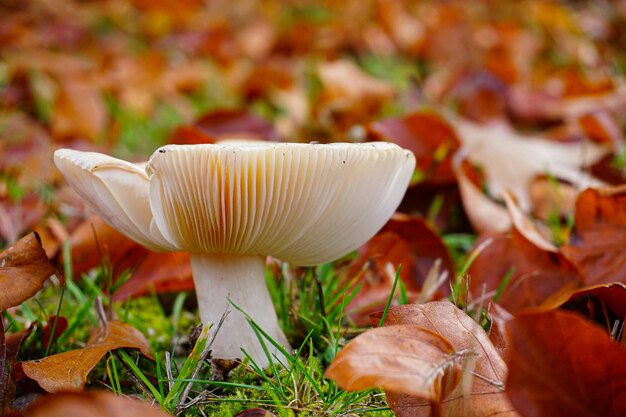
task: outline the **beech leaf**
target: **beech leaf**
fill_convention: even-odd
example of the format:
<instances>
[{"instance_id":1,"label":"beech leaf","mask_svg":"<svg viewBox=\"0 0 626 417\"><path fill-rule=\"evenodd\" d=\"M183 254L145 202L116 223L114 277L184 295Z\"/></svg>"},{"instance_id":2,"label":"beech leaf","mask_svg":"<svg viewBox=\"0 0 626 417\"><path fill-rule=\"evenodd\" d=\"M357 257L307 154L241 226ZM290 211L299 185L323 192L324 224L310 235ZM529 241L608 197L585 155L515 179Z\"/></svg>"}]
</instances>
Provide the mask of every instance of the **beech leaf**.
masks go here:
<instances>
[{"instance_id":1,"label":"beech leaf","mask_svg":"<svg viewBox=\"0 0 626 417\"><path fill-rule=\"evenodd\" d=\"M508 363L510 372L507 383L509 397L522 416L545 417L581 417L592 416L615 417L626 415L626 349L611 341L605 331L575 313L557 310L542 313L522 314L508 323L510 338Z\"/></svg>"},{"instance_id":2,"label":"beech leaf","mask_svg":"<svg viewBox=\"0 0 626 417\"><path fill-rule=\"evenodd\" d=\"M90 391L81 393L67 392L56 394L48 394L40 397L31 404L23 413L24 417L149 417L170 417L167 413L138 400L116 395L110 392L100 391Z\"/></svg>"},{"instance_id":3,"label":"beech leaf","mask_svg":"<svg viewBox=\"0 0 626 417\"><path fill-rule=\"evenodd\" d=\"M45 281L55 273L55 269L49 261L36 233L31 233L0 253L0 311L20 304L35 294L42 288Z\"/></svg>"},{"instance_id":4,"label":"beech leaf","mask_svg":"<svg viewBox=\"0 0 626 417\"><path fill-rule=\"evenodd\" d=\"M561 248L562 252L572 263L577 268L586 284L592 285L617 281L626 282L626 186L597 189L588 189L581 193L576 201L575 218L575 223L569 242Z\"/></svg>"},{"instance_id":5,"label":"beech leaf","mask_svg":"<svg viewBox=\"0 0 626 417\"><path fill-rule=\"evenodd\" d=\"M505 190L510 190L518 199L521 208L525 213L530 210L529 186L533 178L546 173L559 179L566 180L580 189L602 183L584 172L581 168L594 163L608 152L608 148L589 142L565 144L547 140L541 137L522 135L503 125L480 126L457 118L451 122L458 134L468 158L471 163L479 166L484 170L486 183L491 198L500 198ZM464 201L466 208L471 202Z\"/></svg>"},{"instance_id":6,"label":"beech leaf","mask_svg":"<svg viewBox=\"0 0 626 417\"><path fill-rule=\"evenodd\" d=\"M98 328L93 332L84 348L68 351L37 360L28 361L21 364L24 372L28 377L38 382L41 387L48 392L71 391L81 390L85 384L89 373L98 363L105 354L114 349L125 348L139 349L145 356L150 356L150 347L145 337L135 328L127 324L117 321L111 321L107 323L106 329Z\"/></svg>"},{"instance_id":7,"label":"beech leaf","mask_svg":"<svg viewBox=\"0 0 626 417\"><path fill-rule=\"evenodd\" d=\"M509 281L501 290L498 302L501 306L514 314L525 308L539 306L556 292L565 289L578 287L580 283L577 271L565 257L561 254L538 247L515 228L510 234L494 235L487 234L480 237L474 247L481 247L486 240L491 240L481 251L468 270L470 289L475 298L485 297L490 298L497 293L505 276L510 275Z\"/></svg>"},{"instance_id":8,"label":"beech leaf","mask_svg":"<svg viewBox=\"0 0 626 417\"><path fill-rule=\"evenodd\" d=\"M433 332L414 325L396 325L377 328L367 331L350 342L336 357L326 371L325 375L336 382L343 390L354 391L377 387L381 387L388 391L404 393L421 397L430 401L441 401L460 381L460 369L458 362L465 352L456 352L447 340Z\"/></svg>"},{"instance_id":9,"label":"beech leaf","mask_svg":"<svg viewBox=\"0 0 626 417\"><path fill-rule=\"evenodd\" d=\"M391 308L385 318L385 326L412 324L435 333L449 342L455 352L471 352L468 357L470 360L463 374L465 379L440 403L430 403L421 398L403 393L387 392L387 401L398 417L441 415L461 415L471 417L482 417L488 415L494 415L512 417L517 415L510 404L504 391L504 382L507 371L506 364L484 330L464 312L447 301L436 301L423 304L409 304ZM380 320L381 314L377 313L371 317L374 325Z\"/></svg>"}]
</instances>

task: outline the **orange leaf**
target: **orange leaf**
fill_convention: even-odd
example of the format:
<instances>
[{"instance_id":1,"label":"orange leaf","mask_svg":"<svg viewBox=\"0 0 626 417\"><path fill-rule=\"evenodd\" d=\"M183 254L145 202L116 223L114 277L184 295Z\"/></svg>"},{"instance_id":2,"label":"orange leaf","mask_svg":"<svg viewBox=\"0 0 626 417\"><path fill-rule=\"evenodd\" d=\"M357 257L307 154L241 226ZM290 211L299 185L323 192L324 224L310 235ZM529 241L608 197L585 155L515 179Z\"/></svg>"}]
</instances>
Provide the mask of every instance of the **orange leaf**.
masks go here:
<instances>
[{"instance_id":1,"label":"orange leaf","mask_svg":"<svg viewBox=\"0 0 626 417\"><path fill-rule=\"evenodd\" d=\"M453 153L459 149L460 142L453 128L442 118L434 112L422 111L410 114L400 118L391 118L378 121L368 125L368 130L371 137L376 140L391 141L413 152L416 158L417 168L426 175L425 180L440 184L453 183L454 179L450 164L450 159Z\"/></svg>"},{"instance_id":2,"label":"orange leaf","mask_svg":"<svg viewBox=\"0 0 626 417\"><path fill-rule=\"evenodd\" d=\"M190 290L194 288L189 254L185 252L162 253L148 252L146 256L139 262L137 268L132 274L131 279L122 285L114 294L114 300L122 300L132 296L146 294L153 290L158 293Z\"/></svg>"},{"instance_id":3,"label":"orange leaf","mask_svg":"<svg viewBox=\"0 0 626 417\"><path fill-rule=\"evenodd\" d=\"M589 138L598 142L608 144L618 153L622 151L624 146L624 135L621 130L619 123L611 112L605 109L601 109L581 116L578 120L580 127Z\"/></svg>"},{"instance_id":4,"label":"orange leaf","mask_svg":"<svg viewBox=\"0 0 626 417\"><path fill-rule=\"evenodd\" d=\"M354 391L377 387L381 387L388 391L410 394L433 401L442 401L459 382L461 370L458 363L463 353L457 353L446 339L431 331L415 325L397 325L372 329L357 337L341 350L325 373L326 377L333 379L343 390Z\"/></svg>"},{"instance_id":5,"label":"orange leaf","mask_svg":"<svg viewBox=\"0 0 626 417\"><path fill-rule=\"evenodd\" d=\"M626 282L626 186L600 189L588 189L580 194L576 202L575 225L569 242L560 249L565 257L571 261L581 274L581 278L588 284L599 284L617 281Z\"/></svg>"},{"instance_id":6,"label":"orange leaf","mask_svg":"<svg viewBox=\"0 0 626 417\"><path fill-rule=\"evenodd\" d=\"M84 348L69 351L54 355L38 360L23 362L22 367L25 374L30 378L38 382L41 387L49 392L57 392L67 390L81 390L85 385L88 373L94 368L105 354L114 349L125 348L139 349L146 356L150 356L150 349L147 341L141 332L129 325L118 321L112 321L107 323L106 329L99 328L95 330Z\"/></svg>"},{"instance_id":7,"label":"orange leaf","mask_svg":"<svg viewBox=\"0 0 626 417\"><path fill-rule=\"evenodd\" d=\"M116 395L110 392L91 391L81 393L69 392L57 394L48 394L40 397L31 404L24 412L23 417L134 417L138 416L147 417L169 417L169 414L136 399Z\"/></svg>"},{"instance_id":8,"label":"orange leaf","mask_svg":"<svg viewBox=\"0 0 626 417\"><path fill-rule=\"evenodd\" d=\"M523 314L508 323L510 339L508 363L510 372L507 383L509 397L522 416L542 417L572 417L595 416L616 417L626 415L626 350L611 340L600 328L574 313L558 310L535 314Z\"/></svg>"},{"instance_id":9,"label":"orange leaf","mask_svg":"<svg viewBox=\"0 0 626 417\"><path fill-rule=\"evenodd\" d=\"M560 254L537 247L514 228L512 234L498 235L483 235L476 243L476 247L483 245L486 240L491 239L472 264L468 271L470 278L470 290L475 297L481 297L485 295L490 298L494 295L506 275L512 270L511 278L504 288L498 301L501 306L514 314L527 307L539 306L549 297L558 291L567 287L571 288L576 287L580 284L577 272L573 266Z\"/></svg>"},{"instance_id":10,"label":"orange leaf","mask_svg":"<svg viewBox=\"0 0 626 417\"><path fill-rule=\"evenodd\" d=\"M103 130L107 121L107 112L101 96L101 92L98 86L91 82L73 79L64 79L60 84L60 93L53 112L52 129L54 136L58 138L62 138L76 136L83 137L92 141L95 141Z\"/></svg>"},{"instance_id":11,"label":"orange leaf","mask_svg":"<svg viewBox=\"0 0 626 417\"><path fill-rule=\"evenodd\" d=\"M18 241L12 246L0 253L0 312L10 307L18 305L32 296L43 287L44 282L56 271L49 261L36 233L31 233Z\"/></svg>"},{"instance_id":12,"label":"orange leaf","mask_svg":"<svg viewBox=\"0 0 626 417\"><path fill-rule=\"evenodd\" d=\"M604 284L578 289L561 291L557 293L544 302L540 308L541 311L559 308L573 311L577 311L595 321L601 325L605 325L610 328L616 320L622 321L626 316L626 284L615 282L616 283ZM626 343L626 338L622 338L622 343Z\"/></svg>"},{"instance_id":13,"label":"orange leaf","mask_svg":"<svg viewBox=\"0 0 626 417\"><path fill-rule=\"evenodd\" d=\"M387 392L387 401L398 417L430 416L437 412L441 415L462 415L468 417L482 417L488 415L512 417L517 415L509 403L504 392L504 381L507 371L506 364L482 328L464 312L460 310L448 301L436 301L420 305L412 304L390 308L385 320L385 326L412 324L435 333L448 341L456 352L469 350L473 359L473 367L470 372L463 373L469 380L463 381L440 403L430 404L422 399L410 395ZM371 317L374 324L380 320L381 314L377 313Z\"/></svg>"},{"instance_id":14,"label":"orange leaf","mask_svg":"<svg viewBox=\"0 0 626 417\"><path fill-rule=\"evenodd\" d=\"M276 140L276 133L270 123L261 118L243 110L223 109L209 112L200 117L193 125L206 134L219 139L226 139L230 138L241 139L251 139Z\"/></svg>"}]
</instances>

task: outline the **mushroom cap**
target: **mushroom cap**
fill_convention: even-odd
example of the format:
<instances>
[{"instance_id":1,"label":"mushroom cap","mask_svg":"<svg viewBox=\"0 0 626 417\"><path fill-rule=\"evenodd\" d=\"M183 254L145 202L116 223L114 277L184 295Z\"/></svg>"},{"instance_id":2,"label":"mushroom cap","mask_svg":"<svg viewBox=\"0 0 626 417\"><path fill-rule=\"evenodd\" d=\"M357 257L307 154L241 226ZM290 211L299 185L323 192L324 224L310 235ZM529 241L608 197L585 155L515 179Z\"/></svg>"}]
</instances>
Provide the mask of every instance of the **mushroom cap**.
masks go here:
<instances>
[{"instance_id":1,"label":"mushroom cap","mask_svg":"<svg viewBox=\"0 0 626 417\"><path fill-rule=\"evenodd\" d=\"M358 144L245 143L189 145L168 145L158 149L151 157L144 173L139 166L103 155L61 149L55 153L55 162L70 184L91 203L90 207L112 225L144 245L163 250L182 250L194 253L223 253L253 255L270 255L296 265L314 265L334 260L356 249L374 235L392 215L404 195L415 166L414 154L393 144L381 142Z\"/></svg>"},{"instance_id":2,"label":"mushroom cap","mask_svg":"<svg viewBox=\"0 0 626 417\"><path fill-rule=\"evenodd\" d=\"M413 154L391 143L378 142L362 144L247 143L243 145L169 145L161 148L151 157L146 170L150 177L150 198L156 224L166 238L176 246L191 252L232 253L255 255L270 255L296 265L314 265L334 260L359 247L381 228L397 208L406 190L415 165Z\"/></svg>"},{"instance_id":3,"label":"mushroom cap","mask_svg":"<svg viewBox=\"0 0 626 417\"><path fill-rule=\"evenodd\" d=\"M103 154L94 152L84 152L67 149L60 149L54 152L54 163L70 185L86 202L90 209L96 213L113 227L149 249L160 251L176 250L163 236L153 224L149 199L149 180L145 170L145 164L135 164Z\"/></svg>"}]
</instances>

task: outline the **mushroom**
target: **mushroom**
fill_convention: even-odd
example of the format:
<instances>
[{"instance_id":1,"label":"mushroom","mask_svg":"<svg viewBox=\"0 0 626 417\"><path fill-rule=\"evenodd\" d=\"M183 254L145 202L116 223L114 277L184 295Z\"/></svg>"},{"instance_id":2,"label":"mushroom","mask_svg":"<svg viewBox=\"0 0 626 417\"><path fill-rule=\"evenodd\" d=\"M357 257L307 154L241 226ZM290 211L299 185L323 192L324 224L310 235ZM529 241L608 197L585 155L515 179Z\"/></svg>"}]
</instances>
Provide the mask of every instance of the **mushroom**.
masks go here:
<instances>
[{"instance_id":1,"label":"mushroom","mask_svg":"<svg viewBox=\"0 0 626 417\"><path fill-rule=\"evenodd\" d=\"M415 167L414 154L393 144L381 142L358 144L318 144L251 142L239 142L230 144L168 145L156 150L145 167L97 153L60 149L54 153L55 164L69 183L105 221L139 243L155 251L189 251L202 323L217 322L228 307L228 299L245 311L268 335L289 350L289 344L279 325L264 277L266 256L272 256L294 265L309 266L330 262L356 249L374 235L386 222L400 203ZM260 366L268 365L268 359L246 317L237 310L228 315L212 347L214 358L240 358L242 347Z\"/></svg>"}]
</instances>

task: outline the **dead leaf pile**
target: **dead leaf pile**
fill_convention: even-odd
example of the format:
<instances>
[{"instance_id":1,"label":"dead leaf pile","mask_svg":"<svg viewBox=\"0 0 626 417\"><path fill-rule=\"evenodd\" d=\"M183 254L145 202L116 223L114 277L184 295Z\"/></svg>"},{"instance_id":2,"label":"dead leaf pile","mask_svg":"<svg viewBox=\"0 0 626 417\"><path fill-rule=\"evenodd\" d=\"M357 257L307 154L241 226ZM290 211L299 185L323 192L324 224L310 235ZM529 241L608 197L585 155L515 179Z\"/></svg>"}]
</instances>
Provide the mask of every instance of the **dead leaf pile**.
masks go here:
<instances>
[{"instance_id":1,"label":"dead leaf pile","mask_svg":"<svg viewBox=\"0 0 626 417\"><path fill-rule=\"evenodd\" d=\"M37 293L56 269L63 271L70 257L75 278L104 265L116 281L130 271L128 282L105 284L101 294L117 302L148 293L193 289L188 254L150 252L93 217L78 195L64 184L51 159L58 147L100 151L144 162L160 144L193 144L242 139L300 142L391 141L414 152L418 167L397 215L355 255L334 266L347 291L361 287L344 311L350 324L367 325L371 313L383 310L399 267L400 281L383 327L365 333L346 346L326 372L346 390L382 386L396 415L523 415L534 416L621 415L624 381L616 370L623 365L626 269L625 131L626 86L624 59L626 12L623 2L549 2L534 0L492 2L376 0L318 1L121 1L31 0L0 3L0 248L0 311L14 308ZM101 357L113 349L132 348L148 354L147 342L135 329L114 321L94 331L86 347L21 364L25 374L48 391L81 389ZM59 415L73 402L80 415L125 417L133 407L122 398L88 393L62 394L37 401L24 415ZM12 332L8 317L3 316L0 331L0 408L13 400L13 374L6 371L21 359L18 347L29 332ZM451 299L490 328L487 334L475 321L443 298ZM267 410L247 409L241 416L273 415ZM43 346L57 335L47 328ZM145 416L160 412L145 408Z\"/></svg>"}]
</instances>

